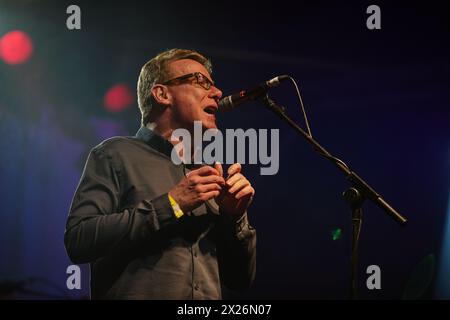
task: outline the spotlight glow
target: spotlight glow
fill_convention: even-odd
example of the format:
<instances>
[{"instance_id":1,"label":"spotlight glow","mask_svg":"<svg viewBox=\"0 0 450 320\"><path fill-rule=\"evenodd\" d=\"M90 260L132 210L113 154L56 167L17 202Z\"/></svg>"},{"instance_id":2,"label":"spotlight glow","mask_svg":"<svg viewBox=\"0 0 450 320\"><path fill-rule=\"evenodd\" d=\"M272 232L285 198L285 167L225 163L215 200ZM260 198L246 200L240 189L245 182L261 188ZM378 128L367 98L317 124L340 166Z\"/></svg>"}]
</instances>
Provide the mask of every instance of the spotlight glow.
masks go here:
<instances>
[{"instance_id":1,"label":"spotlight glow","mask_svg":"<svg viewBox=\"0 0 450 320\"><path fill-rule=\"evenodd\" d=\"M18 30L14 30L5 34L0 40L0 58L4 60L7 64L14 65L20 64L28 61L31 56L33 49L31 38L24 32Z\"/></svg>"},{"instance_id":2,"label":"spotlight glow","mask_svg":"<svg viewBox=\"0 0 450 320\"><path fill-rule=\"evenodd\" d=\"M111 112L115 112L114 113L122 111L127 108L131 106L134 101L134 96L131 90L128 85L124 84L117 84L109 89L105 95L103 100L105 108Z\"/></svg>"}]
</instances>

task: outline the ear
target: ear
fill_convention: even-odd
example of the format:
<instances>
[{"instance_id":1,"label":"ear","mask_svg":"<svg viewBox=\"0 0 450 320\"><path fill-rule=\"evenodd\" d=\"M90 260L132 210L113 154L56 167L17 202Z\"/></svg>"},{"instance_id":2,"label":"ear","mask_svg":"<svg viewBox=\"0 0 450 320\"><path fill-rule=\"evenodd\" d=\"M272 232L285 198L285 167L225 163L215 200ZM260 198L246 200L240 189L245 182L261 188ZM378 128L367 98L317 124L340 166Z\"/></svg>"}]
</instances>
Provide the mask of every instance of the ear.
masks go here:
<instances>
[{"instance_id":1,"label":"ear","mask_svg":"<svg viewBox=\"0 0 450 320\"><path fill-rule=\"evenodd\" d=\"M152 87L151 92L152 96L155 101L159 104L164 106L168 106L172 104L172 98L168 89L166 86L160 84L156 84Z\"/></svg>"}]
</instances>

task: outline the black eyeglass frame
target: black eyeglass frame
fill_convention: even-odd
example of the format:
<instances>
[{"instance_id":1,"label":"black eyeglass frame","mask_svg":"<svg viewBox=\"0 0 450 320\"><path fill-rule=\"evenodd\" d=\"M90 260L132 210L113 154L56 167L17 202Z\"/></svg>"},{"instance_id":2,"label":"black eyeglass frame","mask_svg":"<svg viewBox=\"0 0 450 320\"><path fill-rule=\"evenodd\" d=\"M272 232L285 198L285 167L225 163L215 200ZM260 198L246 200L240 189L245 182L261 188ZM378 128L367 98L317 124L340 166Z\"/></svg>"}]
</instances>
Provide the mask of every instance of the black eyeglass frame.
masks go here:
<instances>
[{"instance_id":1,"label":"black eyeglass frame","mask_svg":"<svg viewBox=\"0 0 450 320\"><path fill-rule=\"evenodd\" d=\"M189 74L183 75L169 80L162 83L164 85L176 85L186 83L190 80L194 78L195 78L195 83L200 85L201 86L206 90L210 90L211 86L215 86L215 83L212 81L207 77L200 72L195 72Z\"/></svg>"}]
</instances>

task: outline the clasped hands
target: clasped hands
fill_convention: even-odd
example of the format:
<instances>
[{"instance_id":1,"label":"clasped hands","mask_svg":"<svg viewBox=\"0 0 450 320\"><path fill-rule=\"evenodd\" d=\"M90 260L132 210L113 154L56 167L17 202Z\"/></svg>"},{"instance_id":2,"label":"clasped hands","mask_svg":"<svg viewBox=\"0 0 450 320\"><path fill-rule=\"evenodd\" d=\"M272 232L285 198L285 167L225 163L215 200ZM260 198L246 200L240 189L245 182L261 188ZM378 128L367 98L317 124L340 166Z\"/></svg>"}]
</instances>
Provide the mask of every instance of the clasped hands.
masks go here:
<instances>
[{"instance_id":1,"label":"clasped hands","mask_svg":"<svg viewBox=\"0 0 450 320\"><path fill-rule=\"evenodd\" d=\"M244 214L251 202L255 193L254 189L246 178L241 172L241 166L238 162L230 166L227 171L227 177L223 178L223 169L221 164L216 162L214 168L210 166L206 165L191 171L175 186L169 192L170 196L177 202L183 212L188 212L198 207L206 201L214 198L216 202L220 207L220 211L233 217L237 218Z\"/></svg>"}]
</instances>

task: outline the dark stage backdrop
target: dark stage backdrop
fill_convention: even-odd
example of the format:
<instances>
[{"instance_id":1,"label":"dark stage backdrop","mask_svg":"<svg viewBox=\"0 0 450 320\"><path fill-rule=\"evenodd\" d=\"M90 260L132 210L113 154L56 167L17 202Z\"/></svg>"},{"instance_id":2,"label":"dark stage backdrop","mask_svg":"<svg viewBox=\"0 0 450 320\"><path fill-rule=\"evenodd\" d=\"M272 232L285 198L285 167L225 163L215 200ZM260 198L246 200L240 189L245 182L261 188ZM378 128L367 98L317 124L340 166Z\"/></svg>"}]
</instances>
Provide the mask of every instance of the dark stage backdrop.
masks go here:
<instances>
[{"instance_id":1,"label":"dark stage backdrop","mask_svg":"<svg viewBox=\"0 0 450 320\"><path fill-rule=\"evenodd\" d=\"M226 95L281 74L289 74L298 81L315 138L362 176L397 209L409 218L409 225L401 227L374 205L366 201L360 245L360 296L366 299L449 298L450 238L447 224L450 172L449 20L445 7L437 2L376 2L381 10L381 31L366 28L367 8L373 1L283 2L130 1L111 2L73 2L81 8L81 30L68 30L66 8L73 3L64 1L0 1L0 38L17 29L28 35L32 48L29 57L25 40L24 62L14 64L8 58L7 40L1 41L0 76L0 266L1 295L11 298L89 298L89 267L82 265L82 290L68 290L66 268L71 265L62 243L66 216L89 150L104 139L117 135L134 135L139 127L140 116L135 96L135 86L141 66L158 52L175 47L197 49L212 59L214 68L213 78ZM226 297L274 299L343 299L348 298L351 236L351 218L341 194L349 185L333 165L316 154L302 138L262 105L252 102L219 118L220 128L280 129L279 172L272 176L260 176L260 165L244 165L244 171L257 190L249 218L258 231L257 276L253 287L244 294L228 293ZM294 88L288 83L271 91L271 96L285 106L294 119L303 124ZM381 270L381 290L367 290L366 267L377 264Z\"/></svg>"}]
</instances>

